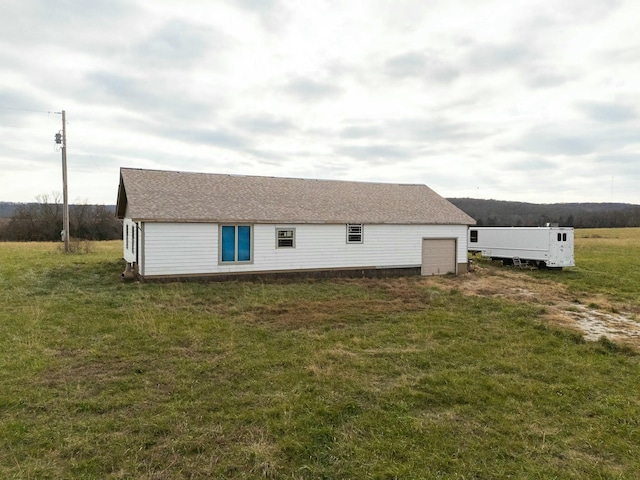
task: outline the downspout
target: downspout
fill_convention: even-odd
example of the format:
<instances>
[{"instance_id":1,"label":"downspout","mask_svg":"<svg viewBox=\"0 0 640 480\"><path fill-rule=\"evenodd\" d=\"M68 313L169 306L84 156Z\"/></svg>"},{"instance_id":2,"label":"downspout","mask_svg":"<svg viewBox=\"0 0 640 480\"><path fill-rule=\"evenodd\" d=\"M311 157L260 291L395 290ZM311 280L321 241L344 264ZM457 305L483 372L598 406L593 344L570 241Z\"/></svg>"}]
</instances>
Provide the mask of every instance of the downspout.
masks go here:
<instances>
[{"instance_id":1,"label":"downspout","mask_svg":"<svg viewBox=\"0 0 640 480\"><path fill-rule=\"evenodd\" d=\"M141 230L139 224L139 222L135 222L135 227L137 232L136 237L135 254L136 256L135 267L134 271L136 276L139 276L139 254L140 234Z\"/></svg>"}]
</instances>

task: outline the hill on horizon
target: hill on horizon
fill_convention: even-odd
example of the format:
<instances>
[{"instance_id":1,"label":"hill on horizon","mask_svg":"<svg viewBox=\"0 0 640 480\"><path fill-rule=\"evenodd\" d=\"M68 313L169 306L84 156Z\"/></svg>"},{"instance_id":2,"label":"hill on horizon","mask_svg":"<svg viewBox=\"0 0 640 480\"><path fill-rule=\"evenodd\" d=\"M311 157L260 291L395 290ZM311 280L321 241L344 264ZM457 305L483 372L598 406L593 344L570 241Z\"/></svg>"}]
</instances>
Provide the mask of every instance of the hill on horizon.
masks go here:
<instances>
[{"instance_id":1,"label":"hill on horizon","mask_svg":"<svg viewBox=\"0 0 640 480\"><path fill-rule=\"evenodd\" d=\"M623 203L563 203L541 204L507 201L466 198L448 198L448 200L476 220L478 226L543 226L548 223L579 228L605 228L636 227L640 226L640 205Z\"/></svg>"}]
</instances>

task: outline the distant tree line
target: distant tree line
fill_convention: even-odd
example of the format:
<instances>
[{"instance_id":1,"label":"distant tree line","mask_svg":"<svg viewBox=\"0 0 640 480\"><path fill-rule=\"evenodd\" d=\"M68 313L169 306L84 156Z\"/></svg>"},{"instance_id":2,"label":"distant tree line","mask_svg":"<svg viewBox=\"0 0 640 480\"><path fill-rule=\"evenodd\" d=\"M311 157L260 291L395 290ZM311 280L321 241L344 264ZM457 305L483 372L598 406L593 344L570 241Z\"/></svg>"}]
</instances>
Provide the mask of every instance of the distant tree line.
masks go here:
<instances>
[{"instance_id":1,"label":"distant tree line","mask_svg":"<svg viewBox=\"0 0 640 480\"><path fill-rule=\"evenodd\" d=\"M616 203L582 203L538 204L465 198L449 198L452 203L476 220L478 226L543 226L548 223L579 228L611 228L640 227L640 205Z\"/></svg>"},{"instance_id":2,"label":"distant tree line","mask_svg":"<svg viewBox=\"0 0 640 480\"><path fill-rule=\"evenodd\" d=\"M543 226L548 223L579 228L611 228L640 227L640 205L613 203L581 203L541 204L465 198L449 198L451 202L476 220L478 226ZM3 213L0 224L0 241L60 241L62 228L62 204L58 195L39 195L36 203L18 204L0 201L0 213ZM114 207L105 205L74 204L69 207L70 234L72 238L91 240L122 239L122 223L114 216ZM6 214L12 212L7 221Z\"/></svg>"},{"instance_id":3,"label":"distant tree line","mask_svg":"<svg viewBox=\"0 0 640 480\"><path fill-rule=\"evenodd\" d=\"M58 195L42 195L37 198L37 203L19 204L11 204L13 212L7 221L0 224L0 241L60 241L63 227L63 207ZM69 220L70 238L74 238L90 240L109 240L122 238L122 223L115 217L113 207L102 205L75 204L69 206Z\"/></svg>"}]
</instances>

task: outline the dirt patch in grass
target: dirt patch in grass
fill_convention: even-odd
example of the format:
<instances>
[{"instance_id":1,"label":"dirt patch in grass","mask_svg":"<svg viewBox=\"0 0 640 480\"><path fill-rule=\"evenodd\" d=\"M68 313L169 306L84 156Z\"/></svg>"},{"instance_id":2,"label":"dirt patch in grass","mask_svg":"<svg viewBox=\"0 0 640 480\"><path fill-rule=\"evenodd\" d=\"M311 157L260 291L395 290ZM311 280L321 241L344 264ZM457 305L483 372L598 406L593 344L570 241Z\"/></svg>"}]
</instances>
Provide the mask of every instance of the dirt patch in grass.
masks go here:
<instances>
[{"instance_id":1,"label":"dirt patch in grass","mask_svg":"<svg viewBox=\"0 0 640 480\"><path fill-rule=\"evenodd\" d=\"M226 305L220 305L218 313L224 314L233 313L249 322L277 328L295 329L300 328L307 329L311 326L331 326L337 329L353 324L387 319L389 315L420 311L428 307L432 293L421 288L425 280L420 277L401 277L388 279L335 279L333 284L359 290L358 294L339 296L332 301L303 298L283 298L272 303L250 303L235 309Z\"/></svg>"},{"instance_id":2,"label":"dirt patch in grass","mask_svg":"<svg viewBox=\"0 0 640 480\"><path fill-rule=\"evenodd\" d=\"M390 315L421 311L429 308L434 299L441 295L443 289L449 292L456 291L463 295L496 298L539 306L543 319L551 324L577 331L588 341L596 341L603 338L640 349L640 320L637 308L618 302L603 294L572 293L561 282L550 279L537 278L523 269L481 263L476 265L473 272L458 276L428 277L405 277L381 279L337 279L332 283L354 291L349 295L341 295L337 288L335 301L317 300L306 298L290 299L285 294L271 302L247 301L239 305L215 304L213 308L217 314L226 315L230 314L251 323L266 325L272 328L295 329L316 326L339 328L357 323L386 319Z\"/></svg>"},{"instance_id":3,"label":"dirt patch in grass","mask_svg":"<svg viewBox=\"0 0 640 480\"><path fill-rule=\"evenodd\" d=\"M466 295L470 295L501 298L540 305L544 310L543 318L550 323L579 331L587 341L595 341L603 337L607 339L640 348L640 320L637 312L625 305L615 302L603 295L576 295L569 292L565 286L558 282L534 278L522 270L514 268L476 265L473 272L456 277L444 278L440 281L444 287L457 290Z\"/></svg>"}]
</instances>

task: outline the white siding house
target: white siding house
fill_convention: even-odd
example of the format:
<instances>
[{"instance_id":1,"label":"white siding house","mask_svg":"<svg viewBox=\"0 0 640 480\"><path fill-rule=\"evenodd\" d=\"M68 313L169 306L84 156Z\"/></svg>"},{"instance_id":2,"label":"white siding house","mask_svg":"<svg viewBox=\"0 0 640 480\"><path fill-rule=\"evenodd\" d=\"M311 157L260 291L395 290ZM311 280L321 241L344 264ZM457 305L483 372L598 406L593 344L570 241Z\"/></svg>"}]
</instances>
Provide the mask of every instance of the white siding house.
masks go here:
<instances>
[{"instance_id":1,"label":"white siding house","mask_svg":"<svg viewBox=\"0 0 640 480\"><path fill-rule=\"evenodd\" d=\"M142 280L190 277L224 277L242 275L325 272L361 274L408 273L438 274L467 272L467 228L476 222L425 185L409 185L173 172L122 168L121 172L116 215L123 220L124 258L132 271Z\"/></svg>"}]
</instances>

